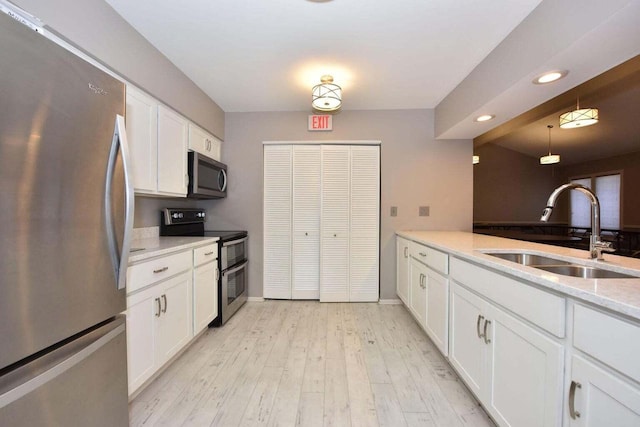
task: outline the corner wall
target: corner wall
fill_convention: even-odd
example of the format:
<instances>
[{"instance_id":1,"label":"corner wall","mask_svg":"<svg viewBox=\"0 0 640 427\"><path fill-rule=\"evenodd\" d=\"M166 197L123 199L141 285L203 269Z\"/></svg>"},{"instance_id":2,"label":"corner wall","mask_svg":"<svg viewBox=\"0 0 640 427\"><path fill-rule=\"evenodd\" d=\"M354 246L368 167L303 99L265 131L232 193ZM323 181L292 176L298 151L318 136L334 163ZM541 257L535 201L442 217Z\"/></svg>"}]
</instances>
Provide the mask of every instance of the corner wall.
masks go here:
<instances>
[{"instance_id":1,"label":"corner wall","mask_svg":"<svg viewBox=\"0 0 640 427\"><path fill-rule=\"evenodd\" d=\"M472 230L472 140L435 141L434 135L433 110L391 110L387 111L343 111L333 117L333 132L307 132L307 112L255 113L226 113L226 137L222 152L224 162L228 164L229 185L227 199L207 202L209 221L208 228L247 229L249 233L249 297L262 297L263 261L263 141L346 140L381 140L381 220L380 299L395 299L395 231L403 229L424 230ZM422 205L430 206L430 217L418 217L418 208ZM398 206L398 217L389 217L390 206Z\"/></svg>"}]
</instances>

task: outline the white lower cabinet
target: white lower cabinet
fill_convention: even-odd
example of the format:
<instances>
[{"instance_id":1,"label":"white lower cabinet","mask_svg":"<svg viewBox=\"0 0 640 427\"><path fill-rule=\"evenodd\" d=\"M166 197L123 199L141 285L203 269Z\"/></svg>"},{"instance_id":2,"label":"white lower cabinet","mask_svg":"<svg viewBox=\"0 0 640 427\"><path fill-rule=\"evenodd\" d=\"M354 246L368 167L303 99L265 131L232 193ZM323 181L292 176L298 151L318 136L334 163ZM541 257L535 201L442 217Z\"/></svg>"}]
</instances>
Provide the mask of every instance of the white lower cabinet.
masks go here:
<instances>
[{"instance_id":1,"label":"white lower cabinet","mask_svg":"<svg viewBox=\"0 0 640 427\"><path fill-rule=\"evenodd\" d=\"M194 325L194 334L198 334L201 331L207 328L208 324L218 316L218 294L217 290L218 270L216 262L208 262L210 263L199 266L194 269L194 281L193 285L194 291L193 295Z\"/></svg>"},{"instance_id":2,"label":"white lower cabinet","mask_svg":"<svg viewBox=\"0 0 640 427\"><path fill-rule=\"evenodd\" d=\"M396 265L397 269L396 286L396 293L406 306L409 304L409 285L410 281L409 276L409 241L400 237L396 237Z\"/></svg>"},{"instance_id":3,"label":"white lower cabinet","mask_svg":"<svg viewBox=\"0 0 640 427\"><path fill-rule=\"evenodd\" d=\"M192 336L191 271L186 271L180 274L127 297L127 342L129 389L130 395L134 392L162 366L182 348L188 343Z\"/></svg>"},{"instance_id":4,"label":"white lower cabinet","mask_svg":"<svg viewBox=\"0 0 640 427\"><path fill-rule=\"evenodd\" d=\"M425 330L436 346L446 357L448 354L448 324L449 302L449 280L444 276L437 273L429 268L426 268L426 311Z\"/></svg>"},{"instance_id":5,"label":"white lower cabinet","mask_svg":"<svg viewBox=\"0 0 640 427\"><path fill-rule=\"evenodd\" d=\"M510 426L559 426L562 420L562 389L564 350L562 345L458 284L453 282L451 290L450 362L499 425Z\"/></svg>"},{"instance_id":6,"label":"white lower cabinet","mask_svg":"<svg viewBox=\"0 0 640 427\"><path fill-rule=\"evenodd\" d=\"M603 367L599 367L579 356L573 356L571 366L571 381L569 386L568 399L569 426L582 427L598 427L602 426L629 427L635 427L640 426L640 388L631 385Z\"/></svg>"},{"instance_id":7,"label":"white lower cabinet","mask_svg":"<svg viewBox=\"0 0 640 427\"><path fill-rule=\"evenodd\" d=\"M410 283L409 308L420 325L425 329L426 319L426 303L427 299L426 290L426 267L414 258L410 258Z\"/></svg>"}]
</instances>

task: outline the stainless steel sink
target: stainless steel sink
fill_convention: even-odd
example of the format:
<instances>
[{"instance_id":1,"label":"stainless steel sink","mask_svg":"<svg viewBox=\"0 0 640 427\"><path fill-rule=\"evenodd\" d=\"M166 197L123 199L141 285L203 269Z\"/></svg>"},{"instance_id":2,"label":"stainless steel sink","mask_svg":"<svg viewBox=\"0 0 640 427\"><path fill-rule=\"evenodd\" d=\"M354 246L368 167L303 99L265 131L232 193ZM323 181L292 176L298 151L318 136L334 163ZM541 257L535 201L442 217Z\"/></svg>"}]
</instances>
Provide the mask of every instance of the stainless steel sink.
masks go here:
<instances>
[{"instance_id":1,"label":"stainless steel sink","mask_svg":"<svg viewBox=\"0 0 640 427\"><path fill-rule=\"evenodd\" d=\"M516 263L521 265L535 268L559 275L589 279L628 278L639 278L639 277L591 266L580 265L567 261L547 256L522 252L485 252L485 254Z\"/></svg>"},{"instance_id":2,"label":"stainless steel sink","mask_svg":"<svg viewBox=\"0 0 640 427\"><path fill-rule=\"evenodd\" d=\"M552 265L559 266L572 264L569 262L550 257L535 254L525 253L500 253L486 252L486 254L523 265L535 267L545 265Z\"/></svg>"},{"instance_id":3,"label":"stainless steel sink","mask_svg":"<svg viewBox=\"0 0 640 427\"><path fill-rule=\"evenodd\" d=\"M578 265L550 265L546 266L540 265L541 266L536 266L536 268L556 274L587 279L610 278L638 278L638 277L603 269L593 267Z\"/></svg>"}]
</instances>

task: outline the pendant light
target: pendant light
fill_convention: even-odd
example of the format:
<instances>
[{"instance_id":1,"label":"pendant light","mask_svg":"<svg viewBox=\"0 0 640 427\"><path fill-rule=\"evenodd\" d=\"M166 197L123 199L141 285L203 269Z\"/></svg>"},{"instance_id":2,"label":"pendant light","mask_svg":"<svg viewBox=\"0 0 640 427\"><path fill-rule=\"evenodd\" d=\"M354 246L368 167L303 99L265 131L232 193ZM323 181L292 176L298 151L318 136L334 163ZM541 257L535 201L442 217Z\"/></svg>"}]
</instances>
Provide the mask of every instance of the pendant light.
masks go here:
<instances>
[{"instance_id":1,"label":"pendant light","mask_svg":"<svg viewBox=\"0 0 640 427\"><path fill-rule=\"evenodd\" d=\"M575 110L564 113L565 114L560 115L559 122L560 128L567 129L589 126L595 124L599 121L598 113L598 109L592 108L580 109L579 102L579 97L577 100L577 106Z\"/></svg>"},{"instance_id":2,"label":"pendant light","mask_svg":"<svg viewBox=\"0 0 640 427\"><path fill-rule=\"evenodd\" d=\"M555 154L551 154L551 129L554 127L551 125L547 125L549 135L548 142L548 155L540 157L540 164L545 165L551 164L555 164L560 162L560 155Z\"/></svg>"},{"instance_id":3,"label":"pendant light","mask_svg":"<svg viewBox=\"0 0 640 427\"><path fill-rule=\"evenodd\" d=\"M321 78L321 83L313 87L312 92L312 107L316 110L328 112L337 110L341 107L342 101L341 99L342 91L341 87L333 83L333 77L330 75L323 75Z\"/></svg>"}]
</instances>

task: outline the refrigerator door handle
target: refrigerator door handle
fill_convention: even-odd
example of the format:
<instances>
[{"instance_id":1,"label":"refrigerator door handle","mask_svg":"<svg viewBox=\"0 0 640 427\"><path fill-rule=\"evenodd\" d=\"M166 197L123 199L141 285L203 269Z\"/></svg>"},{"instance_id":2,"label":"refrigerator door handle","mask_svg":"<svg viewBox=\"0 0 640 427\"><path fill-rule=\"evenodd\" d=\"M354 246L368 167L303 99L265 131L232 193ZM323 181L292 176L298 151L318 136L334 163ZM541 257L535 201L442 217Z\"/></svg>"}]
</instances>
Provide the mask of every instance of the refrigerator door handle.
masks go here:
<instances>
[{"instance_id":1,"label":"refrigerator door handle","mask_svg":"<svg viewBox=\"0 0 640 427\"><path fill-rule=\"evenodd\" d=\"M109 248L116 279L117 289L121 290L126 288L126 272L130 250L131 241L133 229L134 209L134 194L133 185L130 172L130 160L128 143L125 126L124 117L120 115L116 115L114 131L107 169L106 185L105 192L105 210L106 226L109 243ZM122 240L122 248L119 254L114 221L112 214L112 194L113 178L117 162L118 150L121 154L122 164L124 174L125 196L125 215L124 234Z\"/></svg>"},{"instance_id":2,"label":"refrigerator door handle","mask_svg":"<svg viewBox=\"0 0 640 427\"><path fill-rule=\"evenodd\" d=\"M78 340L73 350L67 350L64 346L57 350L63 356L57 356L55 351L44 357L37 369L25 369L24 374L12 380L10 385L0 382L0 408L7 406L47 383L59 377L67 371L81 363L121 334L125 333L125 326L124 319L114 322L118 325L108 325L101 330L99 329ZM73 353L68 357L63 355L71 351Z\"/></svg>"}]
</instances>

